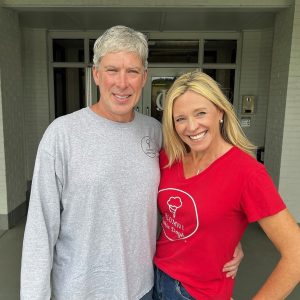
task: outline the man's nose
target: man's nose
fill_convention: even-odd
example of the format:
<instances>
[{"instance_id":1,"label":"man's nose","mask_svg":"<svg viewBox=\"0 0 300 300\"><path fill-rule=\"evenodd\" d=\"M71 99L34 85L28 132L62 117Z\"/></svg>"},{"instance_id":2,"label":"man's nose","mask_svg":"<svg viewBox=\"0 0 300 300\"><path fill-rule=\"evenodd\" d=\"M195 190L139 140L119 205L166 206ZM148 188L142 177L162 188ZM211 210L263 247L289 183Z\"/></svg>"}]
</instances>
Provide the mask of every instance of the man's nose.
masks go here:
<instances>
[{"instance_id":1,"label":"man's nose","mask_svg":"<svg viewBox=\"0 0 300 300\"><path fill-rule=\"evenodd\" d=\"M127 76L126 72L120 72L118 78L117 83L118 87L122 89L126 88L128 83Z\"/></svg>"}]
</instances>

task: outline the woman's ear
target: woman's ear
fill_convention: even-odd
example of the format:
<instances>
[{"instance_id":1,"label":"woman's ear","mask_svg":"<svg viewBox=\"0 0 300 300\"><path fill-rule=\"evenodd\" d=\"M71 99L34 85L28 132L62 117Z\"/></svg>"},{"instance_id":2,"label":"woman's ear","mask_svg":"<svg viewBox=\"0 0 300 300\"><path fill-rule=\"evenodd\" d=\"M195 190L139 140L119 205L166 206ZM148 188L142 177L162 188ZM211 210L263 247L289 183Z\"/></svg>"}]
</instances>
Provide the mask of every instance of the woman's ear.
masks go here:
<instances>
[{"instance_id":1,"label":"woman's ear","mask_svg":"<svg viewBox=\"0 0 300 300\"><path fill-rule=\"evenodd\" d=\"M225 115L224 111L220 110L219 120L221 124L222 123L224 122L224 115Z\"/></svg>"}]
</instances>

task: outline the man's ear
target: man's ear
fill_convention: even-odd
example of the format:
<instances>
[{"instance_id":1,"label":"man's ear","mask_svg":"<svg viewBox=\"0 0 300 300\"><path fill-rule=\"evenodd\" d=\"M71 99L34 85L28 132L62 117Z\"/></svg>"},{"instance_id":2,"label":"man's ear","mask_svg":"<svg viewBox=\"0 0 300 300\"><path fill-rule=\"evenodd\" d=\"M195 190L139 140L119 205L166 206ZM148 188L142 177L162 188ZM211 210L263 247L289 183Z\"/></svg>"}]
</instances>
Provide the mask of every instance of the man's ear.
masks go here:
<instances>
[{"instance_id":1,"label":"man's ear","mask_svg":"<svg viewBox=\"0 0 300 300\"><path fill-rule=\"evenodd\" d=\"M93 66L92 71L94 81L97 86L99 85L99 74L100 76L98 68L100 67Z\"/></svg>"},{"instance_id":2,"label":"man's ear","mask_svg":"<svg viewBox=\"0 0 300 300\"><path fill-rule=\"evenodd\" d=\"M143 78L143 87L144 87L147 81L148 74L148 70L147 69L144 71Z\"/></svg>"}]
</instances>

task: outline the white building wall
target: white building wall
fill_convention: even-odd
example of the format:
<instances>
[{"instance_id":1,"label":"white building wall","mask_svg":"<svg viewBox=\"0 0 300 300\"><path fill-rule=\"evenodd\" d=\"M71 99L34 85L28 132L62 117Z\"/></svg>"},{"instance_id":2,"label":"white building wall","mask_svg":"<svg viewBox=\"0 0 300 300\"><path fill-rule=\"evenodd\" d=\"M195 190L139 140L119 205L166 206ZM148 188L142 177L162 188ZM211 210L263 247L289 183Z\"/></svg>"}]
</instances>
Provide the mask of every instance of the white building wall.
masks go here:
<instances>
[{"instance_id":1,"label":"white building wall","mask_svg":"<svg viewBox=\"0 0 300 300\"><path fill-rule=\"evenodd\" d=\"M0 136L4 143L4 154L2 149L3 145L1 142L0 157L1 155L1 171L0 184L1 188L0 207L0 222L4 222L5 217L9 223L14 222L14 214L8 215L25 201L26 193L26 187L24 161L24 134L23 130L24 124L24 117L22 91L22 77L20 35L18 16L15 12L4 8L0 10L0 38L1 42L0 47L1 83L1 105L2 107ZM5 195L5 183L7 192ZM5 166L5 171L2 167Z\"/></svg>"},{"instance_id":2,"label":"white building wall","mask_svg":"<svg viewBox=\"0 0 300 300\"><path fill-rule=\"evenodd\" d=\"M284 120L283 140L281 161L280 170L279 188L280 192L286 201L289 208L296 217L298 222L300 222L300 1L296 1L293 22L293 29L291 39L291 47L287 86L286 102L286 106Z\"/></svg>"},{"instance_id":3,"label":"white building wall","mask_svg":"<svg viewBox=\"0 0 300 300\"><path fill-rule=\"evenodd\" d=\"M247 136L256 146L260 147L265 145L265 134L269 87L272 50L273 29L263 29L265 30L244 31L242 35L242 44L241 65L239 99L239 111L238 113L240 117L251 117L251 127L244 127L243 129ZM242 95L251 95L255 96L255 109L253 115L241 115Z\"/></svg>"},{"instance_id":4,"label":"white building wall","mask_svg":"<svg viewBox=\"0 0 300 300\"><path fill-rule=\"evenodd\" d=\"M290 61L290 49L293 21L293 9L289 8L281 11L277 14L275 21L273 47L270 88L269 97L269 104L267 118L265 157L265 164L277 186L279 184L282 148L283 134L286 101L287 85Z\"/></svg>"},{"instance_id":5,"label":"white building wall","mask_svg":"<svg viewBox=\"0 0 300 300\"><path fill-rule=\"evenodd\" d=\"M26 176L27 180L31 180L33 171L37 148L40 140L46 128L49 124L49 100L48 77L47 34L45 29L23 29L22 33L23 43L23 76L24 88L25 132L26 139L25 143L26 147Z\"/></svg>"}]
</instances>

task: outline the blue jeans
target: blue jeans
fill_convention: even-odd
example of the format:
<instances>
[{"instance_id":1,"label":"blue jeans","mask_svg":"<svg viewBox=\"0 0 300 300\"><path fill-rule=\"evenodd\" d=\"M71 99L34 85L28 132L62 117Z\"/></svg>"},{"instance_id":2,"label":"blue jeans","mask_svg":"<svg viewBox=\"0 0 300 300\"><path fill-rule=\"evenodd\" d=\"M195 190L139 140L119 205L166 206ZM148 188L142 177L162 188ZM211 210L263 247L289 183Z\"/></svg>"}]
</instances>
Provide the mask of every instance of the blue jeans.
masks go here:
<instances>
[{"instance_id":1,"label":"blue jeans","mask_svg":"<svg viewBox=\"0 0 300 300\"><path fill-rule=\"evenodd\" d=\"M172 278L162 271L155 267L154 274L155 272L155 277L153 293L153 300L196 300L190 295L189 295L180 282Z\"/></svg>"}]
</instances>

